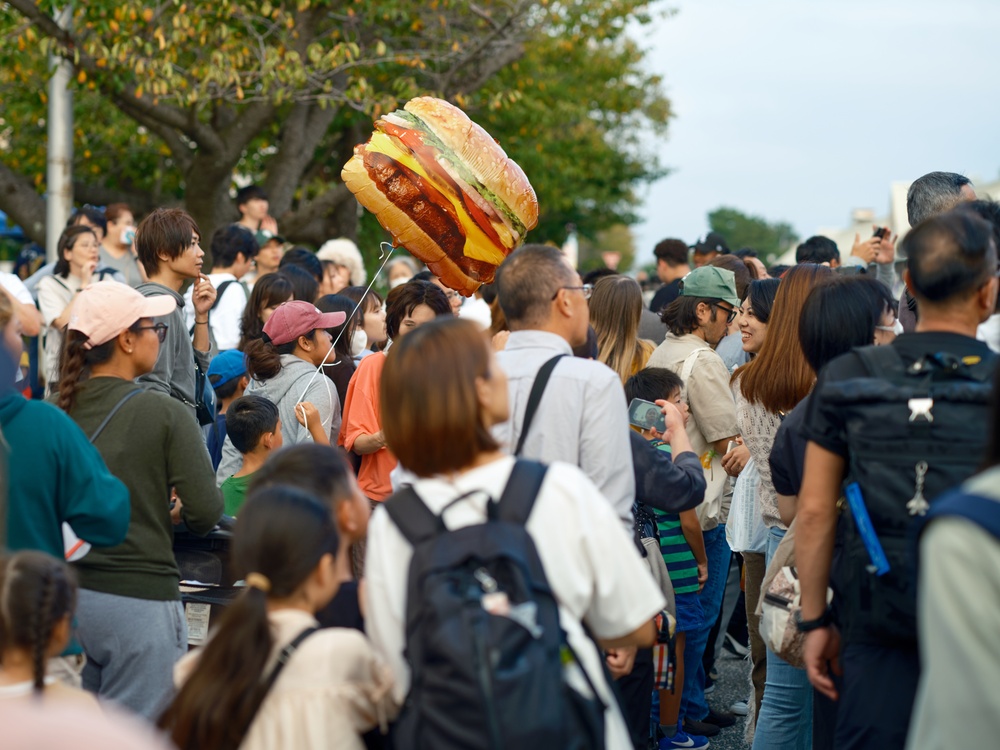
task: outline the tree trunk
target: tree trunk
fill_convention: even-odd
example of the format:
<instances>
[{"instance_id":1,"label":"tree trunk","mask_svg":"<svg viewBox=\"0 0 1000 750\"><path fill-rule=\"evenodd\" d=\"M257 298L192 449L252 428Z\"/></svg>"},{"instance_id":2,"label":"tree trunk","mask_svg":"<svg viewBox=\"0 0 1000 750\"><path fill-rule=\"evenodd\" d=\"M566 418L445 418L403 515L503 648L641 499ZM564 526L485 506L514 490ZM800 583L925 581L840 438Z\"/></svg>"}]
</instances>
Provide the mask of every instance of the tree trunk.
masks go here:
<instances>
[{"instance_id":1,"label":"tree trunk","mask_svg":"<svg viewBox=\"0 0 1000 750\"><path fill-rule=\"evenodd\" d=\"M45 219L46 212L44 199L40 196L34 185L24 176L10 169L0 161L0 207L8 216L12 223L21 227L29 239L44 247L46 242Z\"/></svg>"}]
</instances>

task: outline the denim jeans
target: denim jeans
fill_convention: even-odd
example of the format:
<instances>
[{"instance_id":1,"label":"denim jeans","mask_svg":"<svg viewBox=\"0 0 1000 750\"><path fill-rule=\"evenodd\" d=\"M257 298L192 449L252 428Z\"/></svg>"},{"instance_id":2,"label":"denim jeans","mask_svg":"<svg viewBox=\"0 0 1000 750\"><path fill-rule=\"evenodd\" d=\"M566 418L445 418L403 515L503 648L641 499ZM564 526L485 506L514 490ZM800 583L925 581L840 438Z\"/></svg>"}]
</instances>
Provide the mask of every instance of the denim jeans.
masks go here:
<instances>
[{"instance_id":1,"label":"denim jeans","mask_svg":"<svg viewBox=\"0 0 1000 750\"><path fill-rule=\"evenodd\" d=\"M725 536L725 525L721 524L714 529L703 532L708 568L708 579L700 595L705 617L701 627L687 634L684 656L685 670L682 699L679 716L681 720L685 718L701 721L708 715L709 710L704 693L706 674L702 659L709 636L719 615L725 593L730 561L732 553Z\"/></svg>"},{"instance_id":2,"label":"denim jeans","mask_svg":"<svg viewBox=\"0 0 1000 750\"><path fill-rule=\"evenodd\" d=\"M804 669L794 668L767 648L767 672L763 699L760 714L757 719L753 746L754 750L812 750L813 690ZM768 532L766 560L769 565L786 531L773 527Z\"/></svg>"}]
</instances>

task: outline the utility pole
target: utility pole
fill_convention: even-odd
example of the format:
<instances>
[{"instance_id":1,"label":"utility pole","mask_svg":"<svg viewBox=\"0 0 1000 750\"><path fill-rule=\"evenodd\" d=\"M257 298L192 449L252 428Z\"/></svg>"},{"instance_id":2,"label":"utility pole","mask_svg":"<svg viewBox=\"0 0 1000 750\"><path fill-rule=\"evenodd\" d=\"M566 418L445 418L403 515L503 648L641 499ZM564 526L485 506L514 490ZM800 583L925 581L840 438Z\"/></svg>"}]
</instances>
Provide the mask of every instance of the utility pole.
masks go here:
<instances>
[{"instance_id":1,"label":"utility pole","mask_svg":"<svg viewBox=\"0 0 1000 750\"><path fill-rule=\"evenodd\" d=\"M72 210L73 198L72 168L73 164L73 95L69 88L73 68L70 62L50 52L50 68L52 72L48 88L48 111L47 124L48 142L47 165L46 228L46 255L49 262L57 260L57 242ZM72 16L71 6L67 5L56 17L57 23L64 29L69 28Z\"/></svg>"}]
</instances>

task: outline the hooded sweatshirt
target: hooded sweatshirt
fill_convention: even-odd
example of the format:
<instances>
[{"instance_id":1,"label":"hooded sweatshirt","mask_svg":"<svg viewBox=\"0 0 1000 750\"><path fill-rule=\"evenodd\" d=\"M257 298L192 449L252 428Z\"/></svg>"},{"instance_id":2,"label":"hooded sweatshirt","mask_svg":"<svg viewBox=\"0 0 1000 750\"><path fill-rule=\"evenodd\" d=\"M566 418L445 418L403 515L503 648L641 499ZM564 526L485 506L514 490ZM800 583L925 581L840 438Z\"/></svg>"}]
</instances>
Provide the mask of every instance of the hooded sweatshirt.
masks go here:
<instances>
[{"instance_id":1,"label":"hooded sweatshirt","mask_svg":"<svg viewBox=\"0 0 1000 750\"><path fill-rule=\"evenodd\" d=\"M298 422L294 409L295 404L301 401L312 403L318 410L321 420L333 442L339 432L341 424L341 406L337 392L331 381L311 364L292 354L281 354L282 369L275 377L264 381L252 380L245 391L245 395L258 395L266 398L278 407L283 444L290 445L312 440L309 430ZM224 443L222 460L216 473L216 481L220 484L238 471L242 465L242 457L227 435Z\"/></svg>"},{"instance_id":2,"label":"hooded sweatshirt","mask_svg":"<svg viewBox=\"0 0 1000 750\"><path fill-rule=\"evenodd\" d=\"M135 288L146 297L169 295L175 299L178 307L169 315L156 318L155 323L164 322L168 327L165 341L160 347L157 361L152 371L138 378L137 382L146 387L166 394L182 402L187 408L192 417L196 419L196 387L195 364L196 359L206 373L214 351L201 352L194 349L184 316L185 299L176 291L157 282L146 282Z\"/></svg>"},{"instance_id":3,"label":"hooded sweatshirt","mask_svg":"<svg viewBox=\"0 0 1000 750\"><path fill-rule=\"evenodd\" d=\"M51 404L24 399L20 394L9 392L0 397L0 426L9 449L7 545L12 552L27 549L43 551L59 559L64 555L62 523L67 522L77 536L97 547L107 547L119 544L125 539L130 520L129 492L125 485L110 473L102 457L83 431L63 412Z\"/></svg>"}]
</instances>

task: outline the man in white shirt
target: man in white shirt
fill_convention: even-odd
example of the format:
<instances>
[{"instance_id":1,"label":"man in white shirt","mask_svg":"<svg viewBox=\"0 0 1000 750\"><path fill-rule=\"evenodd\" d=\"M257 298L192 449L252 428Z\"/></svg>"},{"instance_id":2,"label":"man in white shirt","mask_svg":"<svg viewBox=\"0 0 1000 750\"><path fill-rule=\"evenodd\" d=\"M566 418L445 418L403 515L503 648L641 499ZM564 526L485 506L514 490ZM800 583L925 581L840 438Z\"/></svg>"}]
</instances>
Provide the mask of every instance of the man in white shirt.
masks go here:
<instances>
[{"instance_id":1,"label":"man in white shirt","mask_svg":"<svg viewBox=\"0 0 1000 750\"><path fill-rule=\"evenodd\" d=\"M259 247L253 234L240 224L233 224L217 230L211 240L212 270L208 276L212 284L219 292L210 317L210 328L219 351L237 348L240 338L240 324L249 294L246 288L240 281L251 269ZM185 294L185 318L189 331L194 325L194 307L191 303L191 288Z\"/></svg>"},{"instance_id":2,"label":"man in white shirt","mask_svg":"<svg viewBox=\"0 0 1000 750\"><path fill-rule=\"evenodd\" d=\"M626 404L623 387L616 373L602 363L572 357L572 347L585 344L589 325L589 291L558 247L526 245L509 256L497 273L497 287L501 305L511 330L506 349L498 354L498 361L508 377L511 420L494 428L494 437L513 452L520 439L530 392L541 366L557 355L566 355L556 364L526 436L521 455L547 463L560 460L579 466L603 493L631 535L633 523L634 482Z\"/></svg>"}]
</instances>

